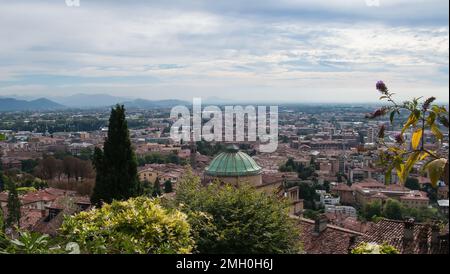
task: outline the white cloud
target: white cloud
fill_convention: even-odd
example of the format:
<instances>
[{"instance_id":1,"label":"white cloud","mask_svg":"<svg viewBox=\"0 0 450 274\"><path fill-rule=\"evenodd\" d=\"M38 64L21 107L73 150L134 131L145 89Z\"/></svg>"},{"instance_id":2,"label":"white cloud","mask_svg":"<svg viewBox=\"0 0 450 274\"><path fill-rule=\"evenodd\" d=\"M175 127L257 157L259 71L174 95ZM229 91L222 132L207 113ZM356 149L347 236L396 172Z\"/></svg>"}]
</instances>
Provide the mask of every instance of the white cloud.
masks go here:
<instances>
[{"instance_id":1,"label":"white cloud","mask_svg":"<svg viewBox=\"0 0 450 274\"><path fill-rule=\"evenodd\" d=\"M377 99L372 84L379 79L384 79L397 87L401 95L407 96L432 89L440 97L448 98L448 60L449 34L448 25L407 23L394 25L388 15L386 20L361 20L359 16L373 17L374 11L359 0L337 1L301 1L285 0L280 2L266 2L255 7L258 11L250 12L250 3L241 6L233 2L219 2L215 5L171 6L158 2L148 5L131 5L81 2L81 8L68 8L62 3L13 2L1 3L0 16L0 37L4 42L0 44L0 94L10 94L15 92L38 93L114 92L139 95L148 98L190 97L204 94L212 96L277 99L283 96L287 100L319 100L337 91L358 94L360 101ZM380 11L395 10L404 15L419 14L416 4L429 11L439 10L445 1L395 1L381 0ZM306 18L295 13L286 17L268 13L271 8L300 12L305 9L319 11L316 19ZM48 85L33 83L35 75L55 77L73 77L66 83L48 81ZM353 14L347 22L337 15L328 20L322 15L332 12Z\"/></svg>"}]
</instances>

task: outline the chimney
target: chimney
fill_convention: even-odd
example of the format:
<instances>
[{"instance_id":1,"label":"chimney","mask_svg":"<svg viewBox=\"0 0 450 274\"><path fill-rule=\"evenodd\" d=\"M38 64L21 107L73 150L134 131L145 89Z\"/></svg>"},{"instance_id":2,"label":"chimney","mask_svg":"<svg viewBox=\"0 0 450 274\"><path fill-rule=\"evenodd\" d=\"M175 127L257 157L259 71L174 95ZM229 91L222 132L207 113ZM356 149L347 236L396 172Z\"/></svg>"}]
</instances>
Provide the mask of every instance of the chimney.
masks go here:
<instances>
[{"instance_id":1,"label":"chimney","mask_svg":"<svg viewBox=\"0 0 450 274\"><path fill-rule=\"evenodd\" d=\"M419 232L418 236L419 246L419 250L420 254L428 254L428 248L429 246L428 241L428 237L430 228L431 227L427 224L422 227L422 228Z\"/></svg>"},{"instance_id":2,"label":"chimney","mask_svg":"<svg viewBox=\"0 0 450 274\"><path fill-rule=\"evenodd\" d=\"M404 241L411 242L414 240L414 225L415 221L412 217L404 222L404 226L403 239Z\"/></svg>"},{"instance_id":3,"label":"chimney","mask_svg":"<svg viewBox=\"0 0 450 274\"><path fill-rule=\"evenodd\" d=\"M414 224L415 222L413 218L407 219L409 220L404 221L403 241L403 254L413 254L414 252Z\"/></svg>"},{"instance_id":4,"label":"chimney","mask_svg":"<svg viewBox=\"0 0 450 274\"><path fill-rule=\"evenodd\" d=\"M317 236L321 234L321 232L322 232L327 228L328 220L326 216L326 215L323 214L319 216L315 221L314 229L314 233L313 234Z\"/></svg>"},{"instance_id":5,"label":"chimney","mask_svg":"<svg viewBox=\"0 0 450 274\"><path fill-rule=\"evenodd\" d=\"M440 228L438 223L434 223L431 228L431 247L433 248L439 246L440 242L439 238L440 234Z\"/></svg>"}]
</instances>

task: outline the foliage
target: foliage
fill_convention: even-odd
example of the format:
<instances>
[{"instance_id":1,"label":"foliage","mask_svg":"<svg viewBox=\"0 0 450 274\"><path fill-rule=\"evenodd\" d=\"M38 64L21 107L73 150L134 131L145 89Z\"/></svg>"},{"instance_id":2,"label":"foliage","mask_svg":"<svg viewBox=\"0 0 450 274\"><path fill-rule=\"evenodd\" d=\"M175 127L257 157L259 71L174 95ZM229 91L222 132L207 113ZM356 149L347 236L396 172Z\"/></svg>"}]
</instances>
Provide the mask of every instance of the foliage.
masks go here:
<instances>
[{"instance_id":1,"label":"foliage","mask_svg":"<svg viewBox=\"0 0 450 274\"><path fill-rule=\"evenodd\" d=\"M94 165L97 173L95 189L91 199L93 203L98 204L102 201L110 203L113 199L121 200L125 200L136 195L138 190L137 165L136 157L131 145L127 123L125 116L125 111L124 106L118 105L111 110L111 115L109 121L108 137L106 139L103 153L100 149L96 148L94 154Z\"/></svg>"},{"instance_id":2,"label":"foliage","mask_svg":"<svg viewBox=\"0 0 450 274\"><path fill-rule=\"evenodd\" d=\"M157 177L154 183L153 188L152 196L155 197L161 196L162 195L160 181L159 177Z\"/></svg>"},{"instance_id":3,"label":"foliage","mask_svg":"<svg viewBox=\"0 0 450 274\"><path fill-rule=\"evenodd\" d=\"M189 172L178 183L176 199L183 211L188 212L190 222L203 225L193 225L195 239L197 244L196 251L202 253L250 254L267 253L295 253L299 251L299 232L294 220L289 217L289 206L287 202L276 197L256 190L248 186L237 188L230 185L221 185L217 181L205 187L200 184L200 179ZM192 216L202 216L200 221Z\"/></svg>"},{"instance_id":4,"label":"foliage","mask_svg":"<svg viewBox=\"0 0 450 274\"><path fill-rule=\"evenodd\" d=\"M18 194L22 195L27 193L30 192L36 192L37 190L36 188L32 187L21 187L17 188L17 190Z\"/></svg>"},{"instance_id":5,"label":"foliage","mask_svg":"<svg viewBox=\"0 0 450 274\"><path fill-rule=\"evenodd\" d=\"M385 243L385 244L380 245L372 243L362 243L359 245L351 251L351 254L399 254L399 251L394 247Z\"/></svg>"},{"instance_id":6,"label":"foliage","mask_svg":"<svg viewBox=\"0 0 450 274\"><path fill-rule=\"evenodd\" d=\"M315 174L316 169L315 164L313 159L311 159L312 161L310 165L311 166L305 167L303 164L295 162L293 158L289 158L286 163L280 166L279 169L280 172L296 172L298 173L298 177L303 180L307 180L308 179Z\"/></svg>"},{"instance_id":7,"label":"foliage","mask_svg":"<svg viewBox=\"0 0 450 274\"><path fill-rule=\"evenodd\" d=\"M370 220L374 219L374 218L382 216L382 205L380 201L374 201L366 204L365 205L363 208L363 215L365 219Z\"/></svg>"},{"instance_id":8,"label":"foliage","mask_svg":"<svg viewBox=\"0 0 450 274\"><path fill-rule=\"evenodd\" d=\"M164 191L165 193L169 193L173 192L173 185L171 180L167 180L164 184Z\"/></svg>"},{"instance_id":9,"label":"foliage","mask_svg":"<svg viewBox=\"0 0 450 274\"><path fill-rule=\"evenodd\" d=\"M158 200L142 197L121 201L114 201L110 204L105 204L100 208L87 211L66 218L60 230L61 234L69 240L78 243L83 253L89 253L114 254L123 253L156 254L185 254L191 252L194 244L191 235L191 229L185 214L175 209L165 209Z\"/></svg>"},{"instance_id":10,"label":"foliage","mask_svg":"<svg viewBox=\"0 0 450 274\"><path fill-rule=\"evenodd\" d=\"M399 220L403 219L403 209L402 205L399 201L391 199L388 199L385 204L383 208L383 216L389 219Z\"/></svg>"},{"instance_id":11,"label":"foliage","mask_svg":"<svg viewBox=\"0 0 450 274\"><path fill-rule=\"evenodd\" d=\"M439 179L443 177L446 167L448 170L448 161L445 155L440 155L436 152L426 148L425 131L431 131L437 141L443 141L443 135L440 128L442 126L448 129L449 125L448 111L445 107L432 104L436 99L434 96L420 102L421 98L415 98L411 101L407 101L401 104L397 103L393 98L394 93L391 93L383 82L379 81L376 86L377 89L382 95L379 100L386 100L391 104L382 108L367 116L372 119L389 114L391 124L394 124L395 117L406 111L409 115L399 134L395 137L396 141L396 145L389 145L384 142L384 126L380 129L379 136L379 143L384 146L386 150L380 155L380 163L386 170L386 182L391 182L392 170L395 169L399 178L401 183L405 183L408 176L415 164L422 163L422 171L427 171L433 186L436 186ZM412 135L411 142L406 142L404 134L411 129Z\"/></svg>"},{"instance_id":12,"label":"foliage","mask_svg":"<svg viewBox=\"0 0 450 274\"><path fill-rule=\"evenodd\" d=\"M225 150L226 146L224 144L220 142L215 143L204 141L206 140L203 140L196 142L196 146L197 150L200 154L209 156L213 156Z\"/></svg>"},{"instance_id":13,"label":"foliage","mask_svg":"<svg viewBox=\"0 0 450 274\"><path fill-rule=\"evenodd\" d=\"M406 187L412 190L420 190L420 186L419 181L418 179L413 177L409 177L406 181L405 183L405 187Z\"/></svg>"},{"instance_id":14,"label":"foliage","mask_svg":"<svg viewBox=\"0 0 450 274\"><path fill-rule=\"evenodd\" d=\"M6 179L6 184L8 192L7 210L8 210L7 218L6 223L7 226L10 227L14 225L17 225L17 227L20 227L20 220L21 214L20 210L21 204L19 199L16 185L12 180L8 179Z\"/></svg>"},{"instance_id":15,"label":"foliage","mask_svg":"<svg viewBox=\"0 0 450 274\"><path fill-rule=\"evenodd\" d=\"M51 238L48 235L35 232L19 231L17 238L13 239L3 236L3 245L0 245L0 253L13 254L53 254L70 253L74 253L69 247L75 243L70 243L66 245L66 249L62 248L59 242L58 243L59 239Z\"/></svg>"},{"instance_id":16,"label":"foliage","mask_svg":"<svg viewBox=\"0 0 450 274\"><path fill-rule=\"evenodd\" d=\"M38 161L33 159L28 159L26 160L22 160L21 163L21 168L23 172L29 173L32 174L35 168L38 164Z\"/></svg>"},{"instance_id":17,"label":"foliage","mask_svg":"<svg viewBox=\"0 0 450 274\"><path fill-rule=\"evenodd\" d=\"M5 186L5 181L4 177L3 172L0 171L0 192L2 192L4 190Z\"/></svg>"},{"instance_id":18,"label":"foliage","mask_svg":"<svg viewBox=\"0 0 450 274\"><path fill-rule=\"evenodd\" d=\"M166 164L170 163L180 165L186 165L187 161L183 159L180 158L175 152L173 153L167 154L167 155L156 152L154 152L139 158L137 160L139 166L143 166L147 164Z\"/></svg>"}]
</instances>

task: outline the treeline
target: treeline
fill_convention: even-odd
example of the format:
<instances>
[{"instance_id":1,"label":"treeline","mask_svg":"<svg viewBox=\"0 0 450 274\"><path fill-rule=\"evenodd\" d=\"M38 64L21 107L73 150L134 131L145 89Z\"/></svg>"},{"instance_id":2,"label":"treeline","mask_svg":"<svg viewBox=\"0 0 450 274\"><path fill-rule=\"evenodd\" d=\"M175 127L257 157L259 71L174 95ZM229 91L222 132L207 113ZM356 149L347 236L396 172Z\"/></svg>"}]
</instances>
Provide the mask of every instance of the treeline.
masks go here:
<instances>
[{"instance_id":1,"label":"treeline","mask_svg":"<svg viewBox=\"0 0 450 274\"><path fill-rule=\"evenodd\" d=\"M90 160L82 160L78 158L71 156L64 157L63 159L58 159L52 156L47 156L40 160L34 170L34 175L45 180L59 179L57 180L61 181L64 176L69 182L71 178L77 181L81 181L87 178L95 178L95 173L92 164Z\"/></svg>"},{"instance_id":2,"label":"treeline","mask_svg":"<svg viewBox=\"0 0 450 274\"><path fill-rule=\"evenodd\" d=\"M423 222L432 219L443 219L443 217L436 208L430 208L426 207L418 208L410 208L405 206L400 202L396 200L392 199L388 199L383 205L380 201L376 201L368 203L364 206L360 216L363 220L376 221L380 218L386 218L396 220L403 220L407 218L413 218L419 222Z\"/></svg>"},{"instance_id":3,"label":"treeline","mask_svg":"<svg viewBox=\"0 0 450 274\"><path fill-rule=\"evenodd\" d=\"M298 173L298 177L303 180L306 180L314 176L318 168L314 160L314 158L311 158L310 165L306 166L300 163L295 162L293 158L289 158L286 163L280 166L279 169L280 172L296 172Z\"/></svg>"},{"instance_id":4,"label":"treeline","mask_svg":"<svg viewBox=\"0 0 450 274\"><path fill-rule=\"evenodd\" d=\"M166 164L170 163L180 165L185 165L189 162L185 159L180 158L176 153L165 154L157 153L159 152L155 152L150 154L149 154L142 157L139 157L137 161L139 166L143 166L147 164Z\"/></svg>"}]
</instances>

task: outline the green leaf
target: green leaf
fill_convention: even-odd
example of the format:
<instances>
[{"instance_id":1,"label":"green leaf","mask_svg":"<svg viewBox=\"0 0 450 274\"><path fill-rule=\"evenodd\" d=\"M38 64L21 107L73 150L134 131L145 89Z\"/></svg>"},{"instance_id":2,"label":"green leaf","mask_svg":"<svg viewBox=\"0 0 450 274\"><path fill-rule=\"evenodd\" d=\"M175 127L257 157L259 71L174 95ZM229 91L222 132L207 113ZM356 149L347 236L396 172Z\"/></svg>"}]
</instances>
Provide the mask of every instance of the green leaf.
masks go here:
<instances>
[{"instance_id":1,"label":"green leaf","mask_svg":"<svg viewBox=\"0 0 450 274\"><path fill-rule=\"evenodd\" d=\"M390 123L393 124L396 112L394 111L392 111L390 115Z\"/></svg>"},{"instance_id":2,"label":"green leaf","mask_svg":"<svg viewBox=\"0 0 450 274\"><path fill-rule=\"evenodd\" d=\"M441 158L442 159L437 159L429 163L427 166L428 175L433 186L434 187L438 186L437 185L438 180L443 176L445 170L445 166L447 162L447 159Z\"/></svg>"},{"instance_id":3,"label":"green leaf","mask_svg":"<svg viewBox=\"0 0 450 274\"><path fill-rule=\"evenodd\" d=\"M423 134L423 130L421 129L419 129L415 131L412 136L412 140L411 142L413 150L415 150L417 149L419 145Z\"/></svg>"}]
</instances>

